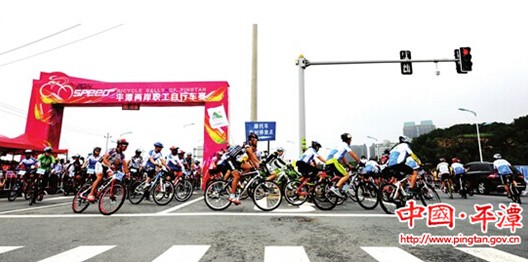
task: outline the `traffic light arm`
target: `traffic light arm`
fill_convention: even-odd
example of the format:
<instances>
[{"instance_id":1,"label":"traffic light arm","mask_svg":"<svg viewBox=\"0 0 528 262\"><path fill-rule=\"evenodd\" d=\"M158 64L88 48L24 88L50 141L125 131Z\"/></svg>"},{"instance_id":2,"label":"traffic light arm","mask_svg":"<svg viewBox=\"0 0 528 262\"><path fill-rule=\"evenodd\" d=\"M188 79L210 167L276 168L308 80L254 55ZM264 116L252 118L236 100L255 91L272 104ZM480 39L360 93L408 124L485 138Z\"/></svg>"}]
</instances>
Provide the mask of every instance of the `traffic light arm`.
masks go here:
<instances>
[{"instance_id":1,"label":"traffic light arm","mask_svg":"<svg viewBox=\"0 0 528 262\"><path fill-rule=\"evenodd\" d=\"M312 62L308 60L305 60L305 64L306 66L315 65L332 65L353 64L368 64L391 63L398 63L405 62L420 63L424 63L431 62L429 63L448 62L459 62L460 59L406 59L402 60L381 60L359 61L333 61L323 62Z\"/></svg>"}]
</instances>

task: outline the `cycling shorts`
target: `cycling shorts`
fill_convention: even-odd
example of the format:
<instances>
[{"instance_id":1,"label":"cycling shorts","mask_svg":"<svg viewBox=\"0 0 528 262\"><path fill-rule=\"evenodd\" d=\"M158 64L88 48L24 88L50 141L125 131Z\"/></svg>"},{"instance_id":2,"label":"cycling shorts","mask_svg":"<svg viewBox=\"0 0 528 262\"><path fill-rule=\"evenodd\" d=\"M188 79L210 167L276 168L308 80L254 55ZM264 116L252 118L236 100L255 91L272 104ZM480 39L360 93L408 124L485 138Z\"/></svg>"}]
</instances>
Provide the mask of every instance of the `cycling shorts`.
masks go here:
<instances>
[{"instance_id":1,"label":"cycling shorts","mask_svg":"<svg viewBox=\"0 0 528 262\"><path fill-rule=\"evenodd\" d=\"M442 181L450 178L452 176L448 173L444 173L440 175L440 178Z\"/></svg>"},{"instance_id":2,"label":"cycling shorts","mask_svg":"<svg viewBox=\"0 0 528 262\"><path fill-rule=\"evenodd\" d=\"M391 179L389 178L394 177L399 180L404 179L404 175L408 175L413 173L413 169L404 163L400 163L392 166L389 166L383 170L383 177L387 179Z\"/></svg>"},{"instance_id":3,"label":"cycling shorts","mask_svg":"<svg viewBox=\"0 0 528 262\"><path fill-rule=\"evenodd\" d=\"M325 165L332 171L336 174L335 175L343 176L347 176L349 174L339 161L338 159L333 158L331 159L326 161Z\"/></svg>"}]
</instances>

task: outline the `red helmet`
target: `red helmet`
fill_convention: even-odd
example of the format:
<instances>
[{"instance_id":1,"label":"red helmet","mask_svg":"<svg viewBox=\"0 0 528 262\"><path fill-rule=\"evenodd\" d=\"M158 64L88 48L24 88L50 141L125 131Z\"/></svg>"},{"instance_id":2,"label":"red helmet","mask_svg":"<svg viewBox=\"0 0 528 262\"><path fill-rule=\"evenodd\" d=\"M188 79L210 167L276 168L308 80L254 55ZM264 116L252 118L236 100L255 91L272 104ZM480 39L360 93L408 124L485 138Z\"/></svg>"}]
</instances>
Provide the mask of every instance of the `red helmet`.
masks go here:
<instances>
[{"instance_id":1,"label":"red helmet","mask_svg":"<svg viewBox=\"0 0 528 262\"><path fill-rule=\"evenodd\" d=\"M459 162L461 161L457 158L452 158L452 163Z\"/></svg>"},{"instance_id":2,"label":"red helmet","mask_svg":"<svg viewBox=\"0 0 528 262\"><path fill-rule=\"evenodd\" d=\"M122 139L118 139L117 141L117 145L122 145L120 144L127 145L129 144L127 140L123 138Z\"/></svg>"}]
</instances>

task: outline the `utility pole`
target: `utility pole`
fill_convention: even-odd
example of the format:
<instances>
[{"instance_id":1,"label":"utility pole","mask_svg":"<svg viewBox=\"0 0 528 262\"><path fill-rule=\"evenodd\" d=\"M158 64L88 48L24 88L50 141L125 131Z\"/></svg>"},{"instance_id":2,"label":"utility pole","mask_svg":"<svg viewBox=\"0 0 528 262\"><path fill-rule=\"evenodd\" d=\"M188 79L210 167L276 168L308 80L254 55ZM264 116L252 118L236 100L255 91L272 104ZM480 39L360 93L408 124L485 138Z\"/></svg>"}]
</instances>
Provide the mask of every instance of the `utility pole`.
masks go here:
<instances>
[{"instance_id":1,"label":"utility pole","mask_svg":"<svg viewBox=\"0 0 528 262\"><path fill-rule=\"evenodd\" d=\"M105 150L104 152L106 153L108 149L108 146L109 140L112 136L111 137L109 133L107 133L106 136L103 137L106 138L106 143Z\"/></svg>"},{"instance_id":2,"label":"utility pole","mask_svg":"<svg viewBox=\"0 0 528 262\"><path fill-rule=\"evenodd\" d=\"M257 121L257 102L258 98L257 85L258 74L257 70L258 54L258 25L253 23L252 42L252 65L251 88L251 114L250 121Z\"/></svg>"}]
</instances>

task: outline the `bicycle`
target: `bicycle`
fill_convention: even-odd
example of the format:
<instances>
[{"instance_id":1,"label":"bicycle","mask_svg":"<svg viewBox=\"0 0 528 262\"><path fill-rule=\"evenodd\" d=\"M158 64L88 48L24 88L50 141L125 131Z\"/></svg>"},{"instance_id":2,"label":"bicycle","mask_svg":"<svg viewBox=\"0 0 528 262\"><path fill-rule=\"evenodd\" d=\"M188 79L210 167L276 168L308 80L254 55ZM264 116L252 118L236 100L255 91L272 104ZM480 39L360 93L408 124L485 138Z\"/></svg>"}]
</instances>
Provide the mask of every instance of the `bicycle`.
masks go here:
<instances>
[{"instance_id":1,"label":"bicycle","mask_svg":"<svg viewBox=\"0 0 528 262\"><path fill-rule=\"evenodd\" d=\"M516 182L512 175L511 174L506 176L506 184L508 185L509 189L509 198L515 203L521 204L521 192L518 187L517 180ZM501 179L503 182L502 177L504 176L501 176Z\"/></svg>"},{"instance_id":2,"label":"bicycle","mask_svg":"<svg viewBox=\"0 0 528 262\"><path fill-rule=\"evenodd\" d=\"M295 180L287 184L284 191L285 198L287 202L295 206L303 205L310 198L319 210L332 210L337 204L339 199L330 189L333 184L329 176L326 171L321 170L318 174L318 179L315 183L311 181L311 177L304 177L303 181Z\"/></svg>"},{"instance_id":3,"label":"bicycle","mask_svg":"<svg viewBox=\"0 0 528 262\"><path fill-rule=\"evenodd\" d=\"M162 168L157 173L157 174L151 182L149 186L146 186L146 181L144 180L140 182L138 181L133 184L130 188L129 201L133 204L139 204L144 198L148 199L149 195L151 195L155 203L162 206L166 205L171 202L174 196L175 188L173 184L169 181L165 179L166 173Z\"/></svg>"},{"instance_id":4,"label":"bicycle","mask_svg":"<svg viewBox=\"0 0 528 262\"><path fill-rule=\"evenodd\" d=\"M105 215L109 215L113 214L119 210L125 201L127 195L127 191L122 181L124 176L124 172L117 171L113 176L104 178L98 185L95 196L95 202L98 202L98 207L101 214ZM79 190L74 197L72 203L72 209L74 213L82 213L91 203L87 200L92 188L92 183L85 183Z\"/></svg>"},{"instance_id":5,"label":"bicycle","mask_svg":"<svg viewBox=\"0 0 528 262\"><path fill-rule=\"evenodd\" d=\"M374 182L374 178L370 175L365 175L367 176L362 178L364 179L360 179L355 189L355 194L357 202L363 209L370 210L376 208L379 202L379 198L378 195L379 189Z\"/></svg>"},{"instance_id":6,"label":"bicycle","mask_svg":"<svg viewBox=\"0 0 528 262\"><path fill-rule=\"evenodd\" d=\"M443 179L444 184L444 188L441 190L445 193L448 194L450 199L453 199L453 186L451 176L450 174L443 174L441 175L447 177Z\"/></svg>"},{"instance_id":7,"label":"bicycle","mask_svg":"<svg viewBox=\"0 0 528 262\"><path fill-rule=\"evenodd\" d=\"M10 188L7 197L9 202L15 201L17 197L21 194L24 194L25 200L29 200L30 197L28 193L29 189L28 183L23 178L27 171L23 170L18 170L17 172L17 176L14 183L13 184Z\"/></svg>"},{"instance_id":8,"label":"bicycle","mask_svg":"<svg viewBox=\"0 0 528 262\"><path fill-rule=\"evenodd\" d=\"M410 175L406 174L402 179L398 180L394 183L386 182L382 182L380 187L379 194L379 203L382 209L388 214L394 214L395 210L406 205L407 200L411 199L417 195L423 204L426 206L431 199L436 199L436 197L431 198L429 197L425 197L422 192L425 184L425 188L430 189L425 182L416 184L418 189L416 193L411 192L407 192L403 186L406 185Z\"/></svg>"},{"instance_id":9,"label":"bicycle","mask_svg":"<svg viewBox=\"0 0 528 262\"><path fill-rule=\"evenodd\" d=\"M270 211L275 209L281 204L282 198L282 192L277 184L272 181L265 181L265 176L261 172L261 170L255 170L241 175L236 191L239 196L247 193L248 195L252 197L254 204L260 209L264 211ZM224 210L229 207L232 203L229 199L231 188L232 176L227 180L218 180L211 183L209 185L204 192L204 200L207 206L213 210L217 211Z\"/></svg>"},{"instance_id":10,"label":"bicycle","mask_svg":"<svg viewBox=\"0 0 528 262\"><path fill-rule=\"evenodd\" d=\"M174 183L174 190L175 192L174 197L177 201L182 202L184 202L188 200L192 195L194 191L194 187L193 184L187 176L183 175L179 175L175 178Z\"/></svg>"},{"instance_id":11,"label":"bicycle","mask_svg":"<svg viewBox=\"0 0 528 262\"><path fill-rule=\"evenodd\" d=\"M39 202L43 200L44 194L43 176L46 174L46 170L44 169L39 168L34 175L35 176L33 181L30 186L31 195L29 204L30 206L36 203L37 199Z\"/></svg>"}]
</instances>

